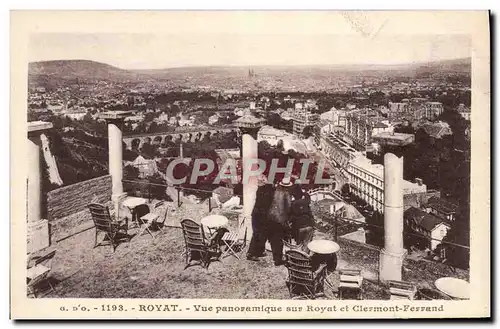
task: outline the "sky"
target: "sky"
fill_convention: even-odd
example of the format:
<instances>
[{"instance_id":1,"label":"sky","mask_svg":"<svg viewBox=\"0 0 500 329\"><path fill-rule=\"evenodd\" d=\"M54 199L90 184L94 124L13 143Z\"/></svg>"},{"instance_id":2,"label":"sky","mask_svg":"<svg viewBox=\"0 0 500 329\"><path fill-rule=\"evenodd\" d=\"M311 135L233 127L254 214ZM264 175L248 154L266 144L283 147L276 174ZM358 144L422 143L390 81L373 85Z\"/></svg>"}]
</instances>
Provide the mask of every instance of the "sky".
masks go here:
<instances>
[{"instance_id":1,"label":"sky","mask_svg":"<svg viewBox=\"0 0 500 329\"><path fill-rule=\"evenodd\" d=\"M184 33L173 34L159 33L40 33L31 35L28 49L29 61L72 59L83 59L101 62L125 69L156 69L174 67L239 65L243 66L260 65L319 65L352 64L399 64L471 57L471 41L468 36L459 34L411 35L406 34L386 36L380 35L374 38L360 35L313 34L306 35L300 34Z\"/></svg>"}]
</instances>

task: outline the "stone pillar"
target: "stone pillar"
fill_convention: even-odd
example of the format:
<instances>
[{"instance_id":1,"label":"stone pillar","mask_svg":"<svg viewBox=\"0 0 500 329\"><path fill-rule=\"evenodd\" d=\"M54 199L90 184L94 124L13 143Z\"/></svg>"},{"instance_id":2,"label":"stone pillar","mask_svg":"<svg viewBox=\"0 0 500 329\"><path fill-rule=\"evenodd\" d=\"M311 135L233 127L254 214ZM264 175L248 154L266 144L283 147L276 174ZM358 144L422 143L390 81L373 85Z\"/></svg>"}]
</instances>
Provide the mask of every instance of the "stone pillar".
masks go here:
<instances>
[{"instance_id":1,"label":"stone pillar","mask_svg":"<svg viewBox=\"0 0 500 329\"><path fill-rule=\"evenodd\" d=\"M251 176L248 182L244 182L243 187L243 206L244 214L246 218L251 218L251 214L255 203L256 197L256 193L258 186L257 181L257 177ZM244 164L251 159L257 159L258 155L258 144L255 138L250 134L245 133L242 137L242 143L243 155L242 159ZM243 170L247 169L246 165ZM250 229L251 231L251 224Z\"/></svg>"},{"instance_id":2,"label":"stone pillar","mask_svg":"<svg viewBox=\"0 0 500 329\"><path fill-rule=\"evenodd\" d=\"M112 179L112 200L114 204L114 210L120 210L120 203L126 196L123 190L123 185L122 181L123 177L123 167L122 163L123 159L122 128L125 117L129 115L129 111L113 111L111 112L106 112L101 114L101 118L105 119L108 125L108 145L109 173Z\"/></svg>"},{"instance_id":3,"label":"stone pillar","mask_svg":"<svg viewBox=\"0 0 500 329\"><path fill-rule=\"evenodd\" d=\"M179 158L182 159L184 158L183 153L183 147L182 138L179 147ZM179 192L178 196L180 204L182 203L182 199L184 198L184 192L183 190L179 190Z\"/></svg>"},{"instance_id":4,"label":"stone pillar","mask_svg":"<svg viewBox=\"0 0 500 329\"><path fill-rule=\"evenodd\" d=\"M50 239L48 221L47 219L42 219L42 188L42 173L40 145L40 135L46 130L52 128L52 123L39 121L28 123L28 140L27 159L28 163L27 186L27 253L35 252L50 245Z\"/></svg>"},{"instance_id":5,"label":"stone pillar","mask_svg":"<svg viewBox=\"0 0 500 329\"><path fill-rule=\"evenodd\" d=\"M395 154L387 153L384 157L384 247L381 251L380 256L380 278L382 281L393 280L401 280L402 274L402 264L406 254L403 244L403 229L404 225L403 212L403 158L398 158Z\"/></svg>"},{"instance_id":6,"label":"stone pillar","mask_svg":"<svg viewBox=\"0 0 500 329\"><path fill-rule=\"evenodd\" d=\"M123 169L122 162L123 158L122 141L121 120L108 120L108 143L109 151L108 149L109 165L109 173L112 178L112 196L114 197L123 194L123 185L122 181L123 177Z\"/></svg>"},{"instance_id":7,"label":"stone pillar","mask_svg":"<svg viewBox=\"0 0 500 329\"><path fill-rule=\"evenodd\" d=\"M41 176L42 176L40 160L40 148L37 144L34 136L29 136L32 138L28 138L28 166L29 164L28 172L28 197L27 201L28 205L28 212L27 214L29 223L38 222L41 218L42 209L41 211L42 203L41 188L42 180Z\"/></svg>"}]
</instances>

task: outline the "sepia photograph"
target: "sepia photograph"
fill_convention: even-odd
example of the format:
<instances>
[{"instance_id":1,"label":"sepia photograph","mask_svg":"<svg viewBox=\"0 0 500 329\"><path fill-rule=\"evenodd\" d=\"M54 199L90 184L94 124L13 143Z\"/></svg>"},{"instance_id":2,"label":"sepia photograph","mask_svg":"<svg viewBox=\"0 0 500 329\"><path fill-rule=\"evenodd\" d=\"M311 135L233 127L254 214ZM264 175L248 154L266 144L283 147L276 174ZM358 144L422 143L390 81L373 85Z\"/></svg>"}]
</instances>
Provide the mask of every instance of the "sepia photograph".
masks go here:
<instances>
[{"instance_id":1,"label":"sepia photograph","mask_svg":"<svg viewBox=\"0 0 500 329\"><path fill-rule=\"evenodd\" d=\"M12 250L12 308L16 317L91 318L155 317L160 318L261 318L489 317L489 128L489 37L487 12L210 12L37 12L11 12L12 31L21 37L13 41L22 52L13 55L11 89L16 92L11 104L12 126L18 136L11 141L13 175ZM126 22L147 22L146 27L130 26ZM30 311L15 304L34 303ZM111 20L117 23L112 29L105 24Z\"/></svg>"}]
</instances>

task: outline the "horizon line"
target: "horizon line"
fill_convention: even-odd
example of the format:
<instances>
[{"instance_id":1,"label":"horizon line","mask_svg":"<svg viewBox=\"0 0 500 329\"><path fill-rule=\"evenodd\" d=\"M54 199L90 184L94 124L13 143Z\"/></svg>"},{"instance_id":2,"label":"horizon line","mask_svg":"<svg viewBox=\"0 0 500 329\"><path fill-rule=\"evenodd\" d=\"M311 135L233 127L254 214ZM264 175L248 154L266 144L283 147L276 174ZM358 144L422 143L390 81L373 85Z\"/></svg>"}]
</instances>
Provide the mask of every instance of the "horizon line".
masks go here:
<instances>
[{"instance_id":1,"label":"horizon line","mask_svg":"<svg viewBox=\"0 0 500 329\"><path fill-rule=\"evenodd\" d=\"M84 61L98 63L108 65L115 68L127 71L156 71L173 69L192 68L223 68L227 67L240 68L245 67L249 68L264 67L308 67L321 66L326 67L331 66L378 66L385 67L403 65L422 64L443 62L447 61L472 59L472 55L467 57L462 57L432 60L424 61L402 62L388 64L366 63L340 63L336 64L332 63L328 64L216 64L194 65L171 66L167 66L159 68L125 68L112 64L101 61L80 58L66 59L57 59L33 61L28 62L28 65L38 63L62 61Z\"/></svg>"}]
</instances>

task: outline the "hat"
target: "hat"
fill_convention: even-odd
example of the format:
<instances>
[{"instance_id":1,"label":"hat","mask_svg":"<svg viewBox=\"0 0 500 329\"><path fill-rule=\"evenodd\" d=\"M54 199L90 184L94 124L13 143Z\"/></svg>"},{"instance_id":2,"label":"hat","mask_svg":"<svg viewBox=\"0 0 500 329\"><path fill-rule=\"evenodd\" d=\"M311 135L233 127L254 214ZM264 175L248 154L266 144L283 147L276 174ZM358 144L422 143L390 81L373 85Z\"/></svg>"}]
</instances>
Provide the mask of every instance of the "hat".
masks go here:
<instances>
[{"instance_id":1,"label":"hat","mask_svg":"<svg viewBox=\"0 0 500 329\"><path fill-rule=\"evenodd\" d=\"M294 184L292 184L289 177L285 177L279 184L281 186L286 187L290 187Z\"/></svg>"}]
</instances>

